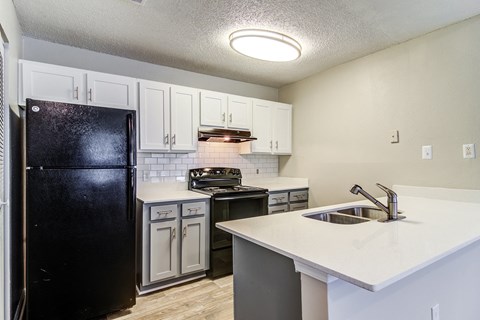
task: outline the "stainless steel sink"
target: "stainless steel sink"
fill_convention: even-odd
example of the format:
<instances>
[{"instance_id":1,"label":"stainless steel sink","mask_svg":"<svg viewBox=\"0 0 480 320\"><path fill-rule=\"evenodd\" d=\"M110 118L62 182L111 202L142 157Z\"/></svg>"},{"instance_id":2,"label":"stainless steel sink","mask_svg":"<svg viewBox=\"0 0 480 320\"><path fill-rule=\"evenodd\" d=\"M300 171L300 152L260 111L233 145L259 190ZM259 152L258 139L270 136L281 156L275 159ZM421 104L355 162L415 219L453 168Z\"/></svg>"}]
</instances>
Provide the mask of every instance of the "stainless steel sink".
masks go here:
<instances>
[{"instance_id":1,"label":"stainless steel sink","mask_svg":"<svg viewBox=\"0 0 480 320\"><path fill-rule=\"evenodd\" d=\"M305 217L313 219L332 223L337 224L356 224L370 221L369 219L341 214L339 214L335 212L326 212L322 213L318 213L309 215L305 215Z\"/></svg>"},{"instance_id":2,"label":"stainless steel sink","mask_svg":"<svg viewBox=\"0 0 480 320\"><path fill-rule=\"evenodd\" d=\"M379 219L386 218L387 214L383 211L377 208L356 206L358 207L352 207L339 210L336 212L340 213L353 216L362 217L369 219L377 220Z\"/></svg>"},{"instance_id":3,"label":"stainless steel sink","mask_svg":"<svg viewBox=\"0 0 480 320\"><path fill-rule=\"evenodd\" d=\"M375 207L363 206L354 206L350 207L346 207L318 213L312 213L303 216L305 217L322 221L338 224L356 224L376 220L381 221L386 219L387 215L384 211L379 209ZM403 216L399 216L399 219L405 218Z\"/></svg>"}]
</instances>

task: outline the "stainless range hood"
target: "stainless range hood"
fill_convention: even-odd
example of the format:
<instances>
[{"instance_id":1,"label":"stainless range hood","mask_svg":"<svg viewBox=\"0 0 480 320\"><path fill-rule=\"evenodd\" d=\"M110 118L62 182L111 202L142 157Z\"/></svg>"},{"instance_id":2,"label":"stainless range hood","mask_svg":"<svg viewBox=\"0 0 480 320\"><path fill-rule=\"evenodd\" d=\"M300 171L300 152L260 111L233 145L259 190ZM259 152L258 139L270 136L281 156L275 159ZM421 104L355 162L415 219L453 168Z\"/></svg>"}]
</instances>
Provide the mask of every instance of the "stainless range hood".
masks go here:
<instances>
[{"instance_id":1,"label":"stainless range hood","mask_svg":"<svg viewBox=\"0 0 480 320\"><path fill-rule=\"evenodd\" d=\"M228 129L212 128L199 128L198 137L198 141L216 142L237 143L249 141L257 140L257 138L251 136L251 132L249 131Z\"/></svg>"}]
</instances>

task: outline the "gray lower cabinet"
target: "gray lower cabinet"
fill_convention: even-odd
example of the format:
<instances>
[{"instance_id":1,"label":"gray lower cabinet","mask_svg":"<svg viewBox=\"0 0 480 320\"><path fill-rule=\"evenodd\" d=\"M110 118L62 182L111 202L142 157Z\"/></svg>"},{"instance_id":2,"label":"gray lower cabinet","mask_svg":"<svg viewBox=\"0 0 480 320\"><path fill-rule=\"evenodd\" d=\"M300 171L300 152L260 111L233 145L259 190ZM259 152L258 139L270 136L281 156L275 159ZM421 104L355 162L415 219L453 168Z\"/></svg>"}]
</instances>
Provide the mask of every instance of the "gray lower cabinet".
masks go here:
<instances>
[{"instance_id":1,"label":"gray lower cabinet","mask_svg":"<svg viewBox=\"0 0 480 320\"><path fill-rule=\"evenodd\" d=\"M205 269L205 236L205 217L198 218L182 219L182 233L181 264L181 270L182 274L203 270Z\"/></svg>"},{"instance_id":2,"label":"gray lower cabinet","mask_svg":"<svg viewBox=\"0 0 480 320\"><path fill-rule=\"evenodd\" d=\"M308 209L308 188L303 189L285 190L275 191L269 192L268 211L269 214L274 214L298 210Z\"/></svg>"},{"instance_id":3,"label":"gray lower cabinet","mask_svg":"<svg viewBox=\"0 0 480 320\"><path fill-rule=\"evenodd\" d=\"M150 223L150 281L153 282L173 277L177 274L177 242L176 235L177 221L173 220L169 221Z\"/></svg>"},{"instance_id":4,"label":"gray lower cabinet","mask_svg":"<svg viewBox=\"0 0 480 320\"><path fill-rule=\"evenodd\" d=\"M144 204L138 200L137 205L137 264L137 286L140 294L146 293L197 278L205 276L205 272L208 268L209 256L208 228L209 224L209 199L177 202Z\"/></svg>"}]
</instances>

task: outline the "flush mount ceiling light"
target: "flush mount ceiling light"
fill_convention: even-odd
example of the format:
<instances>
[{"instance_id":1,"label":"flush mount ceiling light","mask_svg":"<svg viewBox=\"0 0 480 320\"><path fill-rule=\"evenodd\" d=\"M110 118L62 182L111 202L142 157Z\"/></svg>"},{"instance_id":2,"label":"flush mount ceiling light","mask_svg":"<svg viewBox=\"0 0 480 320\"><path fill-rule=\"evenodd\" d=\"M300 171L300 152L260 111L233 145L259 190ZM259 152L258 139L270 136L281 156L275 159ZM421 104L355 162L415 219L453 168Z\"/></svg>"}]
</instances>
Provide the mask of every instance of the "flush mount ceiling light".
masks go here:
<instances>
[{"instance_id":1,"label":"flush mount ceiling light","mask_svg":"<svg viewBox=\"0 0 480 320\"><path fill-rule=\"evenodd\" d=\"M281 62L282 61L291 61L297 59L301 54L301 47L299 43L290 37L273 31L249 29L239 30L232 33L229 38L230 40L230 46L236 51L244 55L254 58L269 61Z\"/></svg>"}]
</instances>

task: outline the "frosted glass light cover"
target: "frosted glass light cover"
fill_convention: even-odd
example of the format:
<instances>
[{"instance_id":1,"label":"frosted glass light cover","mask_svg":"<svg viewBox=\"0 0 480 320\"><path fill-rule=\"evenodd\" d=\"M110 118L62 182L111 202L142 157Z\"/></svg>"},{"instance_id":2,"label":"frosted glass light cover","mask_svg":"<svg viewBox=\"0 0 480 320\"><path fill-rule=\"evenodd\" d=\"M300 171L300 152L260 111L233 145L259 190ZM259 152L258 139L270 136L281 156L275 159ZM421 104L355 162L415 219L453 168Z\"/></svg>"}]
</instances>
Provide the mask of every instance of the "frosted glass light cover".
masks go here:
<instances>
[{"instance_id":1,"label":"frosted glass light cover","mask_svg":"<svg viewBox=\"0 0 480 320\"><path fill-rule=\"evenodd\" d=\"M291 61L297 59L301 54L301 47L299 43L293 39L285 35L271 31L261 30L240 30L230 34L230 46L236 51L244 55L254 58L269 61L274 61L278 62L285 61Z\"/></svg>"}]
</instances>

